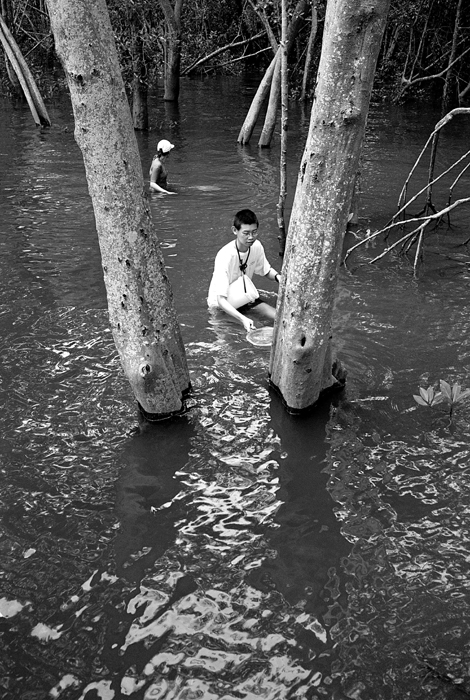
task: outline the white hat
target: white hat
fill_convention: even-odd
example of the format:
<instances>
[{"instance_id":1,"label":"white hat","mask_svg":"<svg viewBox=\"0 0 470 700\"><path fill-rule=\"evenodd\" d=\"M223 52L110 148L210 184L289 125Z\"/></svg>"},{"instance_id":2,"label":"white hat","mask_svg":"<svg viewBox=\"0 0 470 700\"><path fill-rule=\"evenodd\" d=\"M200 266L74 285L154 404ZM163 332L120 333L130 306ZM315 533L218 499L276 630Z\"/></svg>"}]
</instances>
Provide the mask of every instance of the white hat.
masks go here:
<instances>
[{"instance_id":1,"label":"white hat","mask_svg":"<svg viewBox=\"0 0 470 700\"><path fill-rule=\"evenodd\" d=\"M172 145L168 140L163 139L158 142L157 147L157 152L161 151L164 153L169 153L174 147L173 143Z\"/></svg>"}]
</instances>

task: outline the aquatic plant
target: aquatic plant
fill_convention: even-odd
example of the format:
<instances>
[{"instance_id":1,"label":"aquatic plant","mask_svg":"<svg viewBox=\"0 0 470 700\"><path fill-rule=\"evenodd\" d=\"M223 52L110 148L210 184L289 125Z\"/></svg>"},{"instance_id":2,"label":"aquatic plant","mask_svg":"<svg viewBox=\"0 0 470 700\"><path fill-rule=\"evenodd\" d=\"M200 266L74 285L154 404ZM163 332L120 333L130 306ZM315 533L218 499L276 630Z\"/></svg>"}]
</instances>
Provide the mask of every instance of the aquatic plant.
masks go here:
<instances>
[{"instance_id":1,"label":"aquatic plant","mask_svg":"<svg viewBox=\"0 0 470 700\"><path fill-rule=\"evenodd\" d=\"M450 404L450 417L452 417L453 409L456 404L461 402L465 399L470 396L470 389L466 389L462 390L461 384L455 383L452 386L444 380L440 380L439 383L440 387L440 391L436 391L433 386L430 386L426 389L422 387L419 388L420 395L413 395L413 397L418 404L424 406L433 406L445 401Z\"/></svg>"}]
</instances>

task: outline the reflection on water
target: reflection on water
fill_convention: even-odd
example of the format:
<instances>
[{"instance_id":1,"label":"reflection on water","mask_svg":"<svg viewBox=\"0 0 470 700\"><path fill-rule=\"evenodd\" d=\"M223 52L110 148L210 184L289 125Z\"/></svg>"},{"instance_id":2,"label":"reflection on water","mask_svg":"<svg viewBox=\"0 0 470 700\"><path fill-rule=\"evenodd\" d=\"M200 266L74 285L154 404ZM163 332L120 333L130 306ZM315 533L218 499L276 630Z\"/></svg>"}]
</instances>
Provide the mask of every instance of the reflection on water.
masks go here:
<instances>
[{"instance_id":1,"label":"reflection on water","mask_svg":"<svg viewBox=\"0 0 470 700\"><path fill-rule=\"evenodd\" d=\"M249 205L258 212L268 258L276 260L277 145L270 152L235 145L245 107L237 82L188 83L179 111L159 114L153 131L138 136L145 171L161 132L177 143L169 169L178 197L151 197L152 212L174 290L194 386L186 415L160 425L141 424L121 371L108 327L98 251L81 162L72 139L69 109L60 104L52 111L55 127L45 132L31 130L27 113L1 104L4 126L0 147L9 157L9 168L1 172L2 235L0 239L3 294L0 304L2 429L0 439L1 518L0 535L0 697L8 700L215 699L449 700L470 693L468 577L469 405L458 405L451 420L445 404L428 410L415 404L411 394L441 378L468 386L468 268L462 256L449 260L435 248L418 280L400 260L369 268L365 249L341 276L335 322L338 351L349 373L344 393L306 418L288 416L266 382L269 349L248 344L243 328L222 314L209 314L204 303L215 253L228 239L234 210ZM364 168L366 212L377 220L389 218L393 196L424 138L421 115L379 105L371 116ZM290 197L307 119L294 108ZM439 245L458 245L457 231Z\"/></svg>"}]
</instances>

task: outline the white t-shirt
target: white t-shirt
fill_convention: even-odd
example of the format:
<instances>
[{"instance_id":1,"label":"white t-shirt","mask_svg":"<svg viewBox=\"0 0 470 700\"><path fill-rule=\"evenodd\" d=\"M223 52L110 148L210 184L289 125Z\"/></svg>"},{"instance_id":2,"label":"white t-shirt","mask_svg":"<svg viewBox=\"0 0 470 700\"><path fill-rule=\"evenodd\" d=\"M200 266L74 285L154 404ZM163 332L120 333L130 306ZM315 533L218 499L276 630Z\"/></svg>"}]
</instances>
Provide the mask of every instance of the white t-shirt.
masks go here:
<instances>
[{"instance_id":1,"label":"white t-shirt","mask_svg":"<svg viewBox=\"0 0 470 700\"><path fill-rule=\"evenodd\" d=\"M239 255L237 250L235 239L219 250L215 259L213 276L210 285L207 300L208 306L218 306L217 299L219 295L227 297L229 285L241 276ZM271 267L265 256L264 249L260 241L255 240L249 250L245 253L240 252L240 258L242 263L247 262L247 267L245 273L250 279L256 274L263 276L268 273Z\"/></svg>"}]
</instances>

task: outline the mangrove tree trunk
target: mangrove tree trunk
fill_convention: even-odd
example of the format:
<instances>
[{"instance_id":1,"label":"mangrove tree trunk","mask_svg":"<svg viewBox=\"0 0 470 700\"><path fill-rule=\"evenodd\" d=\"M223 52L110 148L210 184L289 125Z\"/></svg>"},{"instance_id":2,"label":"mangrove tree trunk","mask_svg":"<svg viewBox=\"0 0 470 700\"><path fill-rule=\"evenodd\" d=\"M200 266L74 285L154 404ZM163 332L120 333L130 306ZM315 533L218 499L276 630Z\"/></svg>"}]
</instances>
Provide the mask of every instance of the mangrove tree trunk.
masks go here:
<instances>
[{"instance_id":1,"label":"mangrove tree trunk","mask_svg":"<svg viewBox=\"0 0 470 700\"><path fill-rule=\"evenodd\" d=\"M332 318L339 265L358 165L376 64L390 0L328 0L321 57L308 137L301 164L290 222L279 295L270 364L270 381L282 396L288 410L296 412L309 408L316 403L322 391L331 388L337 381L333 373Z\"/></svg>"},{"instance_id":2,"label":"mangrove tree trunk","mask_svg":"<svg viewBox=\"0 0 470 700\"><path fill-rule=\"evenodd\" d=\"M83 155L89 190L93 205L101 253L112 332L123 367L137 400L145 413L156 418L182 411L184 393L189 387L189 378L184 349L174 310L171 291L158 241L152 226L140 159L105 0L47 0L56 47L64 67L70 91L75 121L75 137Z\"/></svg>"}]
</instances>

